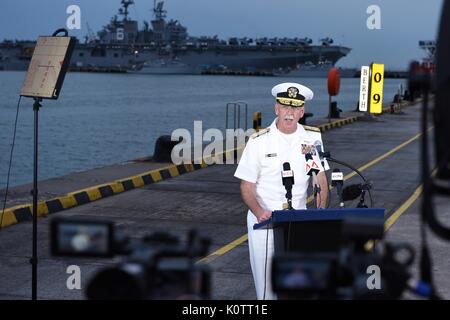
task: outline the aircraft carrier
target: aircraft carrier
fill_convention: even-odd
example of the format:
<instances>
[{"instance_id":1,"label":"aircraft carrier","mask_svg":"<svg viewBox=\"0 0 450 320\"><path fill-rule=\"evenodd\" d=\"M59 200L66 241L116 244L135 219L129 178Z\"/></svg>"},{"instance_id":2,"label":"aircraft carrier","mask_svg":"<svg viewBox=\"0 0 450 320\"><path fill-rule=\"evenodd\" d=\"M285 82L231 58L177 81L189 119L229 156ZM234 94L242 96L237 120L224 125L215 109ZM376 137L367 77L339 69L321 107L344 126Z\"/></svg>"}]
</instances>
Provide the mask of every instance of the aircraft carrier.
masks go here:
<instances>
[{"instance_id":1,"label":"aircraft carrier","mask_svg":"<svg viewBox=\"0 0 450 320\"><path fill-rule=\"evenodd\" d=\"M143 73L157 73L199 74L205 71L216 70L226 70L267 72L294 69L300 64L307 63L317 64L323 61L330 61L333 65L350 52L350 48L334 45L331 38L321 39L319 44L314 44L310 38L231 38L227 40L220 39L216 36L206 36L194 37L189 35L186 28L175 20L168 20L163 1L154 0L153 17L150 22L144 21L142 29L138 28L138 21L129 18L129 6L134 4L134 0L122 0L120 10L96 36L88 26L88 33L83 42L78 41L71 60L71 69L81 71L127 71ZM35 41L18 41L4 40L0 45L0 70L26 70L33 53Z\"/></svg>"}]
</instances>

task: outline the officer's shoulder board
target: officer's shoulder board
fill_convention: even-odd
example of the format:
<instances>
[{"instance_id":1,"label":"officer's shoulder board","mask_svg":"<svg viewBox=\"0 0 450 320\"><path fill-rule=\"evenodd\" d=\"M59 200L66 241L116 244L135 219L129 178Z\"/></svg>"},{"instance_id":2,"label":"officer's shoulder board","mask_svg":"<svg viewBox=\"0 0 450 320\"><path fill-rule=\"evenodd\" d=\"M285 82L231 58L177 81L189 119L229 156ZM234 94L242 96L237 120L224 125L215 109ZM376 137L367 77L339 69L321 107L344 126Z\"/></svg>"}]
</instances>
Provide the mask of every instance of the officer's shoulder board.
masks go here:
<instances>
[{"instance_id":1,"label":"officer's shoulder board","mask_svg":"<svg viewBox=\"0 0 450 320\"><path fill-rule=\"evenodd\" d=\"M269 132L270 131L270 127L268 128L266 128L258 131L251 135L251 138L254 139Z\"/></svg>"},{"instance_id":2,"label":"officer's shoulder board","mask_svg":"<svg viewBox=\"0 0 450 320\"><path fill-rule=\"evenodd\" d=\"M308 131L320 132L319 133L322 131L318 128L316 127L314 127L303 125L303 128Z\"/></svg>"}]
</instances>

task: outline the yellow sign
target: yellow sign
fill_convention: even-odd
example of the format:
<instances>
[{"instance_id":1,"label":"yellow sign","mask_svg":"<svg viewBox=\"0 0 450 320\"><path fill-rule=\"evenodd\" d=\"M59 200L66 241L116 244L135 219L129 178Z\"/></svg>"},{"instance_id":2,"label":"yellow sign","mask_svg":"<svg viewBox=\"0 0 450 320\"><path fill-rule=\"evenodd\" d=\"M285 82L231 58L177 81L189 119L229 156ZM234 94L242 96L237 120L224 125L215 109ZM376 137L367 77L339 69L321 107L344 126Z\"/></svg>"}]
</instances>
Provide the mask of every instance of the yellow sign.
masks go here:
<instances>
[{"instance_id":1,"label":"yellow sign","mask_svg":"<svg viewBox=\"0 0 450 320\"><path fill-rule=\"evenodd\" d=\"M370 113L378 114L382 113L382 99L383 93L384 71L384 64L372 64L371 84L370 97Z\"/></svg>"}]
</instances>

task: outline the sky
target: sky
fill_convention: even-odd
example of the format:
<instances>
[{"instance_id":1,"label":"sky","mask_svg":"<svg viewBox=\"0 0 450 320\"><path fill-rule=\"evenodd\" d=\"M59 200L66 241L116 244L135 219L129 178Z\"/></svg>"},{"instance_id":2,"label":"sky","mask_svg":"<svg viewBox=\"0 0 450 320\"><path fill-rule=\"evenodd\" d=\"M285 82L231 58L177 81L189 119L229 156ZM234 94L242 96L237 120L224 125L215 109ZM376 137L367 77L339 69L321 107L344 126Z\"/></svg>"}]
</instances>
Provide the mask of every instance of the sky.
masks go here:
<instances>
[{"instance_id":1,"label":"sky","mask_svg":"<svg viewBox=\"0 0 450 320\"><path fill-rule=\"evenodd\" d=\"M164 5L169 19L177 20L188 29L189 36L217 36L223 39L231 37L247 37L251 38L264 37L310 37L316 44L320 38L332 37L335 43L352 48L351 53L337 63L339 67L359 67L373 62L382 63L390 70L406 70L411 60L417 60L424 57L424 53L418 46L419 40L436 40L442 4L442 0L166 0ZM81 30L70 30L70 34L81 39L87 34L87 24L95 33L108 23L111 17L116 14L120 5L120 0L0 0L0 40L7 39L33 40L42 35L51 35L54 30L65 26L69 15L66 11L70 5L79 5L81 12ZM151 21L152 17L153 0L135 0L135 4L130 7L130 17L139 21L141 28L143 20ZM380 10L380 29L371 30L367 26L367 20L371 18L373 12L367 13L368 7L375 4Z\"/></svg>"}]
</instances>

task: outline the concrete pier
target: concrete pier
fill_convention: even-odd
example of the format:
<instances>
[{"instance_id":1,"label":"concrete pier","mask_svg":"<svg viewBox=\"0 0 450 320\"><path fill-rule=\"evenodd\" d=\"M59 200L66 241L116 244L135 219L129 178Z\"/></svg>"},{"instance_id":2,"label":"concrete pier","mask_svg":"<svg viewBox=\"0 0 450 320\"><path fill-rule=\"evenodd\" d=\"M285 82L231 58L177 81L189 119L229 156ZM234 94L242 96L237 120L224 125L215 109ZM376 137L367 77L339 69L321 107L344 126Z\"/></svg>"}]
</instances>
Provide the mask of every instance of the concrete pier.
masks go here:
<instances>
[{"instance_id":1,"label":"concrete pier","mask_svg":"<svg viewBox=\"0 0 450 320\"><path fill-rule=\"evenodd\" d=\"M114 221L119 231L137 238L156 231L169 231L185 241L188 230L194 228L212 241L209 255L204 259L213 270L213 299L238 300L256 298L249 262L246 229L246 208L240 199L239 181L232 176L237 165L214 165L178 175L172 175L156 183L144 184L138 188L51 214L38 220L38 244L39 250L38 299L84 299L83 291L96 271L105 266L111 266L120 259L76 258L56 258L49 255L49 221L52 216L96 217ZM386 208L387 240L408 241L418 248L419 242L418 218L420 195L412 197L420 184L420 126L420 106L417 104L403 109L403 113L392 114L386 113L372 121L356 121L351 124L325 131L322 135L325 148L335 158L348 163L357 168L373 183L374 207ZM29 299L31 295L31 267L30 263L32 226L29 220L0 229L0 299ZM48 180L40 183L40 192L44 200L66 193L158 169L167 164L131 162ZM450 261L446 258L449 245L433 238L431 242L431 250L434 261L434 274L438 290L445 298L450 299ZM65 285L69 276L66 272L68 265L79 265L82 277L82 290L69 290ZM11 199L7 207L28 201L30 185L12 188ZM338 167L345 173L345 184L360 183L359 178L342 166L331 164L332 168ZM331 190L332 197L331 208L336 206L336 190ZM417 276L418 272L415 266L411 271ZM357 203L348 203L349 208ZM404 202L412 198L410 204Z\"/></svg>"}]
</instances>

